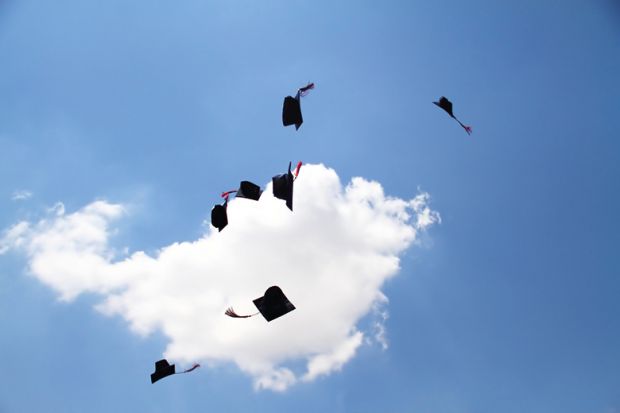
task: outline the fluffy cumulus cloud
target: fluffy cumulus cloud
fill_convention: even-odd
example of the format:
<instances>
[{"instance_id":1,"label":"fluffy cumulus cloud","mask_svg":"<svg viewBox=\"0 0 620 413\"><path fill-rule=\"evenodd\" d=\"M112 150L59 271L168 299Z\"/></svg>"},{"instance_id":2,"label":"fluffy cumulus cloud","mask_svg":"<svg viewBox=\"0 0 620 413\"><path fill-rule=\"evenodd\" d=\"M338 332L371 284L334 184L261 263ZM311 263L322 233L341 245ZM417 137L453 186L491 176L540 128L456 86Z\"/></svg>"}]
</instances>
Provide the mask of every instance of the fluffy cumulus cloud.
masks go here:
<instances>
[{"instance_id":1,"label":"fluffy cumulus cloud","mask_svg":"<svg viewBox=\"0 0 620 413\"><path fill-rule=\"evenodd\" d=\"M374 340L387 347L384 327L386 298L381 291L382 284L399 271L399 254L415 242L418 232L439 221L439 215L428 207L428 194L422 193L409 200L387 197L379 183L356 177L344 188L334 170L318 165L306 165L296 182L294 213L290 212L282 201L272 197L270 183L259 202L235 198L228 206L229 224L221 233L211 228L200 239L166 245L153 256L141 251L123 255L112 247L115 220L127 213L123 206L103 201L94 202L71 214L60 205L48 212L48 216L38 222L21 222L6 230L0 242L0 254L12 249L25 252L28 259L28 272L57 292L62 300L70 301L82 293L98 293L102 297L97 307L104 314L123 317L135 333L146 335L159 330L169 339L164 356L181 364L199 361L208 365L230 361L253 378L255 387L281 391L300 381L310 381L341 369L364 343ZM238 313L255 313L252 301L273 285L279 285L296 307L295 311L269 323L259 316L243 320L226 317L223 310L232 305ZM377 321L365 332L357 324L368 314L375 314ZM301 360L307 364L303 372L290 366Z\"/></svg>"}]
</instances>

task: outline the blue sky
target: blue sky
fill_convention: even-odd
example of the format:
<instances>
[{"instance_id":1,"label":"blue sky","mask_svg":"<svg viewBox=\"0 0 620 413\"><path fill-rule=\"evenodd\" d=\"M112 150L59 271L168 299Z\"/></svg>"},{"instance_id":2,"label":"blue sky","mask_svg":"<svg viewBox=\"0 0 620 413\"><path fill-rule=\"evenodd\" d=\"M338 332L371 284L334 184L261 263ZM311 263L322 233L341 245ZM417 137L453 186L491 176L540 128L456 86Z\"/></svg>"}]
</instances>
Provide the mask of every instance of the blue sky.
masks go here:
<instances>
[{"instance_id":1,"label":"blue sky","mask_svg":"<svg viewBox=\"0 0 620 413\"><path fill-rule=\"evenodd\" d=\"M116 224L112 245L152 254L173 243L198 239L218 194L246 178L262 185L296 159L333 168L344 184L357 176L380 182L386 194L406 200L425 190L443 221L420 233L420 242L399 254L401 270L380 287L388 298L386 328L389 346L362 345L341 370L280 392L253 389L251 378L229 362L151 385L147 377L169 342L160 331L144 337L134 334L121 316L106 317L92 307L100 302L98 294L84 293L70 303L58 301L58 294L28 273L28 256L13 251L0 255L0 345L4 364L0 387L0 412L44 411L273 411L278 410L352 412L572 412L615 413L620 411L620 267L618 263L620 192L618 102L620 91L620 9L613 1L431 2L215 1L99 2L0 1L0 228L6 229L20 221L38 222L57 201L71 214L98 199L132 206ZM280 126L281 98L312 80L317 86L302 102L305 122L299 131ZM430 102L442 95L452 99L456 116L475 129L471 137ZM21 190L32 192L27 200L11 200ZM371 314L359 321L360 328L373 322Z\"/></svg>"}]
</instances>

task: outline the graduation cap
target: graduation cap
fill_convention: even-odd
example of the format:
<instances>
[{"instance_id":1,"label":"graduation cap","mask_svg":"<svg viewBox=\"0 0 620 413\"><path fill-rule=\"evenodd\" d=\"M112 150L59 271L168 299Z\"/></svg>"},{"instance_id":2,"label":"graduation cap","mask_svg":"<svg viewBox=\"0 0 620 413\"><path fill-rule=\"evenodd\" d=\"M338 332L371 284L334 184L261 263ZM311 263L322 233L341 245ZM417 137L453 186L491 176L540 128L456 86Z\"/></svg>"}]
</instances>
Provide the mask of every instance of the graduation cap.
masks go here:
<instances>
[{"instance_id":1,"label":"graduation cap","mask_svg":"<svg viewBox=\"0 0 620 413\"><path fill-rule=\"evenodd\" d=\"M162 359L155 363L155 372L151 374L151 383L154 383L161 379L162 379L171 375L188 373L201 366L199 364L195 364L190 368L182 372L178 373L175 372L175 364L170 365L166 359Z\"/></svg>"},{"instance_id":2,"label":"graduation cap","mask_svg":"<svg viewBox=\"0 0 620 413\"><path fill-rule=\"evenodd\" d=\"M259 312L269 322L295 310L295 306L289 301L282 291L280 287L276 286L271 286L265 291L264 296L258 298L253 301ZM231 306L226 310L225 314L233 318L248 318L256 315L259 313L255 313L250 315L237 315Z\"/></svg>"},{"instance_id":3,"label":"graduation cap","mask_svg":"<svg viewBox=\"0 0 620 413\"><path fill-rule=\"evenodd\" d=\"M253 302L265 319L269 322L286 314L295 309L295 307L287 298L278 286L272 286L265 291L264 296L253 300Z\"/></svg>"},{"instance_id":4,"label":"graduation cap","mask_svg":"<svg viewBox=\"0 0 620 413\"><path fill-rule=\"evenodd\" d=\"M151 374L151 383L154 383L159 380L168 376L175 374L175 365L170 365L166 359L162 359L155 363L155 372Z\"/></svg>"},{"instance_id":5,"label":"graduation cap","mask_svg":"<svg viewBox=\"0 0 620 413\"><path fill-rule=\"evenodd\" d=\"M299 88L295 97L289 96L285 97L283 105L282 120L284 126L295 125L296 130L298 130L302 124L303 120L300 103L300 98L306 95L310 90L314 88L314 83L310 83L300 89Z\"/></svg>"},{"instance_id":6,"label":"graduation cap","mask_svg":"<svg viewBox=\"0 0 620 413\"><path fill-rule=\"evenodd\" d=\"M236 193L236 197L246 198L253 200L258 201L262 193L260 186L248 181L242 181L239 188Z\"/></svg>"},{"instance_id":7,"label":"graduation cap","mask_svg":"<svg viewBox=\"0 0 620 413\"><path fill-rule=\"evenodd\" d=\"M218 232L225 228L228 224L227 213L227 201L223 204L218 204L213 207L211 213L211 222L214 227L218 228Z\"/></svg>"},{"instance_id":8,"label":"graduation cap","mask_svg":"<svg viewBox=\"0 0 620 413\"><path fill-rule=\"evenodd\" d=\"M227 210L227 206L228 200L231 194L236 193L236 197L244 198L258 201L262 193L261 187L249 181L242 181L240 184L239 189L225 192L220 195L226 202L214 206L211 212L211 219L212 225L220 231L228 225Z\"/></svg>"},{"instance_id":9,"label":"graduation cap","mask_svg":"<svg viewBox=\"0 0 620 413\"><path fill-rule=\"evenodd\" d=\"M299 162L296 168L295 173L291 173L291 163L289 162L288 172L284 174L274 176L272 179L273 193L274 196L279 199L285 200L288 208L292 211L293 209L293 185L294 181L297 177L302 164L302 162Z\"/></svg>"},{"instance_id":10,"label":"graduation cap","mask_svg":"<svg viewBox=\"0 0 620 413\"><path fill-rule=\"evenodd\" d=\"M452 102L449 101L446 97L442 96L439 100L438 102L432 102L436 105L441 108L445 111L454 119L459 123L468 134L472 134L472 128L469 126L464 125L461 121L454 116L453 111L453 107Z\"/></svg>"}]
</instances>

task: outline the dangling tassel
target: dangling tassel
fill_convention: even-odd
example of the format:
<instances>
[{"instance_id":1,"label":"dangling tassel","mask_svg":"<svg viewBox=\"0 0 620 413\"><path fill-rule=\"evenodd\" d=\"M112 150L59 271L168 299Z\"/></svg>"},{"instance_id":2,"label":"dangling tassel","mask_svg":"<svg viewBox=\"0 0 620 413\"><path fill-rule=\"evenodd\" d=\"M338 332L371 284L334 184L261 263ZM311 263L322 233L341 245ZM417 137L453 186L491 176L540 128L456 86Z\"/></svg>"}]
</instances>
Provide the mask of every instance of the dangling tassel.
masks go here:
<instances>
[{"instance_id":1,"label":"dangling tassel","mask_svg":"<svg viewBox=\"0 0 620 413\"><path fill-rule=\"evenodd\" d=\"M233 318L248 318L254 316L258 314L258 312L254 314L248 315L238 315L231 306L225 311L225 315L226 315Z\"/></svg>"},{"instance_id":2,"label":"dangling tassel","mask_svg":"<svg viewBox=\"0 0 620 413\"><path fill-rule=\"evenodd\" d=\"M294 179L298 179L297 178L300 171L301 165L302 167L302 163L303 162L299 161L296 167L294 174Z\"/></svg>"},{"instance_id":3,"label":"dangling tassel","mask_svg":"<svg viewBox=\"0 0 620 413\"><path fill-rule=\"evenodd\" d=\"M314 83L310 82L312 83L307 83L309 84L305 86L301 88L300 88L298 92L302 97L307 95L307 93L315 87Z\"/></svg>"},{"instance_id":4,"label":"dangling tassel","mask_svg":"<svg viewBox=\"0 0 620 413\"><path fill-rule=\"evenodd\" d=\"M453 116L453 117L460 125L468 134L469 135L471 135L472 131L472 128L469 126L463 124L460 120Z\"/></svg>"},{"instance_id":5,"label":"dangling tassel","mask_svg":"<svg viewBox=\"0 0 620 413\"><path fill-rule=\"evenodd\" d=\"M190 368L183 371L184 372L176 373L177 374L183 374L191 372L200 367L201 367L200 364L196 363Z\"/></svg>"},{"instance_id":6,"label":"dangling tassel","mask_svg":"<svg viewBox=\"0 0 620 413\"><path fill-rule=\"evenodd\" d=\"M229 190L231 191L223 192L221 195L221 197L225 199L226 202L228 202L230 194L235 193L238 191L236 190Z\"/></svg>"}]
</instances>

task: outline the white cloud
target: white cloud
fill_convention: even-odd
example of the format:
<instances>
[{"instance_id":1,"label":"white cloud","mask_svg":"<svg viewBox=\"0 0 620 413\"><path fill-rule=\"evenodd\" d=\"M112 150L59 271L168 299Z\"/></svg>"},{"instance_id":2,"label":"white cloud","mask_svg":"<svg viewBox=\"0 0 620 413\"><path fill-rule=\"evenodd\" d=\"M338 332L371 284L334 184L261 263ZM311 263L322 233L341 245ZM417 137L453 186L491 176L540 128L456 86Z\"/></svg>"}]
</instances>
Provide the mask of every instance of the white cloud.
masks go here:
<instances>
[{"instance_id":1,"label":"white cloud","mask_svg":"<svg viewBox=\"0 0 620 413\"><path fill-rule=\"evenodd\" d=\"M380 300L376 300L373 306L373 312L375 316L375 320L373 323L373 337L375 341L380 344L383 350L387 350L389 345L387 337L387 333L385 325L386 322L389 317L389 312L382 307L389 301L386 296L382 296Z\"/></svg>"},{"instance_id":2,"label":"white cloud","mask_svg":"<svg viewBox=\"0 0 620 413\"><path fill-rule=\"evenodd\" d=\"M12 248L25 251L29 259L29 272L58 293L61 299L69 301L85 291L101 294L103 299L97 307L103 314L123 316L134 332L144 335L160 330L169 340L164 356L182 364L200 361L208 363L232 362L254 378L254 387L282 391L300 380L308 381L341 369L354 355L368 333L381 343L385 336L382 320L378 331L361 332L357 322L386 300L381 290L383 283L399 271L399 254L415 242L417 232L439 221L439 215L428 207L428 194L420 194L410 201L385 196L379 183L356 177L343 189L336 172L321 165L306 165L295 184L295 212L290 213L283 201L273 198L270 183L259 202L242 199L231 200L228 207L229 225L221 233L211 229L199 240L175 243L162 248L155 257L140 251L119 259L110 244L111 223L126 212L121 205L98 201L68 215L60 206L38 223L20 223L7 230L0 244L0 253ZM252 301L272 285L279 285L296 307L295 311L269 323L259 316L242 320L226 317L223 310L232 305L238 313L255 313ZM306 372L294 372L289 363L305 359Z\"/></svg>"},{"instance_id":3,"label":"white cloud","mask_svg":"<svg viewBox=\"0 0 620 413\"><path fill-rule=\"evenodd\" d=\"M313 381L317 376L326 375L335 370L340 370L344 363L353 357L358 347L362 344L363 335L360 331L355 331L348 337L338 343L336 347L329 352L321 353L311 358L307 364L307 372L303 378L306 381Z\"/></svg>"},{"instance_id":4,"label":"white cloud","mask_svg":"<svg viewBox=\"0 0 620 413\"><path fill-rule=\"evenodd\" d=\"M27 190L17 190L15 191L14 191L11 197L12 202L13 201L17 201L26 200L32 197L32 192Z\"/></svg>"},{"instance_id":5,"label":"white cloud","mask_svg":"<svg viewBox=\"0 0 620 413\"><path fill-rule=\"evenodd\" d=\"M22 246L25 241L25 236L27 232L28 234L30 224L24 221L22 221L14 225L8 229L4 231L2 239L0 239L0 254L4 254L11 248L17 248Z\"/></svg>"}]
</instances>

